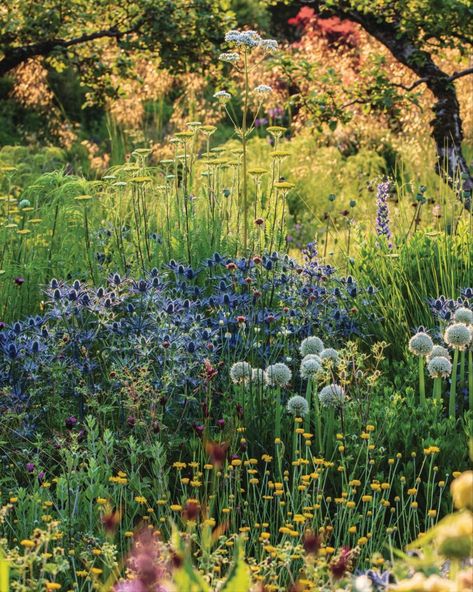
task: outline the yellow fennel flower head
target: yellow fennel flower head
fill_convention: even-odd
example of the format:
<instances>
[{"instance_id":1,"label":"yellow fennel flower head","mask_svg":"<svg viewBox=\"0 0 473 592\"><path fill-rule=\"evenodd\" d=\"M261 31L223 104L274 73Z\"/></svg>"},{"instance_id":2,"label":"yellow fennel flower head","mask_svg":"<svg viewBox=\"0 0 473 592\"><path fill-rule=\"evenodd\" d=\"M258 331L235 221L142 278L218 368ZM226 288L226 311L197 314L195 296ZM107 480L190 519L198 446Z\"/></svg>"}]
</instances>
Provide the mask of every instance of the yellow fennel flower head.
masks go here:
<instances>
[{"instance_id":1,"label":"yellow fennel flower head","mask_svg":"<svg viewBox=\"0 0 473 592\"><path fill-rule=\"evenodd\" d=\"M465 508L473 511L473 471L469 470L464 472L451 483L451 492L454 504L457 509L463 509Z\"/></svg>"}]
</instances>

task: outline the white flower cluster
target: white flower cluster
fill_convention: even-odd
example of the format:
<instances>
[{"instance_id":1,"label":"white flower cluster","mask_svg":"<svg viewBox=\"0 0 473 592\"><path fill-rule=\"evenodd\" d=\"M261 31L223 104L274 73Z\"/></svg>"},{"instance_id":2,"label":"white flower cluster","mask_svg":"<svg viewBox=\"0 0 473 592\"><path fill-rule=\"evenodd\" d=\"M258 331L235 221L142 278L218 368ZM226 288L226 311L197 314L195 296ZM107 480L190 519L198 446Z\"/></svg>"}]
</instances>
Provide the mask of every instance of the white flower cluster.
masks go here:
<instances>
[{"instance_id":1,"label":"white flower cluster","mask_svg":"<svg viewBox=\"0 0 473 592\"><path fill-rule=\"evenodd\" d=\"M219 59L219 60L230 63L234 63L238 61L240 58L239 54L235 52L228 52L220 54Z\"/></svg>"},{"instance_id":2,"label":"white flower cluster","mask_svg":"<svg viewBox=\"0 0 473 592\"><path fill-rule=\"evenodd\" d=\"M282 388L287 386L291 380L292 376L292 372L286 364L282 363L277 363L267 367L265 371L265 378L266 384L270 387Z\"/></svg>"},{"instance_id":3,"label":"white flower cluster","mask_svg":"<svg viewBox=\"0 0 473 592\"><path fill-rule=\"evenodd\" d=\"M231 94L224 90L223 90L215 92L213 96L213 97L217 99L221 102L224 103L228 102L231 98Z\"/></svg>"},{"instance_id":4,"label":"white flower cluster","mask_svg":"<svg viewBox=\"0 0 473 592\"><path fill-rule=\"evenodd\" d=\"M463 350L468 347L472 339L472 332L470 328L466 324L462 323L455 323L447 327L444 335L444 339L446 343L454 349Z\"/></svg>"},{"instance_id":5,"label":"white flower cluster","mask_svg":"<svg viewBox=\"0 0 473 592\"><path fill-rule=\"evenodd\" d=\"M304 417L309 412L309 408L307 400L303 397L299 395L295 395L288 400L287 407L288 412L296 417Z\"/></svg>"},{"instance_id":6,"label":"white flower cluster","mask_svg":"<svg viewBox=\"0 0 473 592\"><path fill-rule=\"evenodd\" d=\"M319 399L322 406L327 407L341 407L345 400L345 393L344 388L336 384L331 384L324 387L318 394Z\"/></svg>"},{"instance_id":7,"label":"white flower cluster","mask_svg":"<svg viewBox=\"0 0 473 592\"><path fill-rule=\"evenodd\" d=\"M268 85L262 84L254 88L253 92L257 94L262 95L264 96L269 94L272 93L272 87Z\"/></svg>"},{"instance_id":8,"label":"white flower cluster","mask_svg":"<svg viewBox=\"0 0 473 592\"><path fill-rule=\"evenodd\" d=\"M270 39L262 39L260 35L255 31L250 30L246 31L232 30L225 34L225 41L230 43L251 48L261 47L264 51L271 52L276 51L278 47L277 41Z\"/></svg>"},{"instance_id":9,"label":"white flower cluster","mask_svg":"<svg viewBox=\"0 0 473 592\"><path fill-rule=\"evenodd\" d=\"M426 356L430 354L433 348L433 342L430 336L422 331L417 333L410 339L409 344L409 349L414 355L421 356Z\"/></svg>"}]
</instances>

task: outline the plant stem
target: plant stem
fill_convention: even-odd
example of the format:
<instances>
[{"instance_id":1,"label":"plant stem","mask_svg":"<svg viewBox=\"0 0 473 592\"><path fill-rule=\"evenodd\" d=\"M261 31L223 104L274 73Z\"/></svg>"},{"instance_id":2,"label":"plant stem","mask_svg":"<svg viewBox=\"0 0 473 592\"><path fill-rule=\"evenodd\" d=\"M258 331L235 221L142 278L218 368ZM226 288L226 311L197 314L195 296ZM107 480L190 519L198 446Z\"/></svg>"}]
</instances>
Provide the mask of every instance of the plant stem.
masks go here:
<instances>
[{"instance_id":1,"label":"plant stem","mask_svg":"<svg viewBox=\"0 0 473 592\"><path fill-rule=\"evenodd\" d=\"M424 372L425 360L423 356L419 356L419 389L420 403L421 405L425 405L425 377Z\"/></svg>"},{"instance_id":2,"label":"plant stem","mask_svg":"<svg viewBox=\"0 0 473 592\"><path fill-rule=\"evenodd\" d=\"M455 410L456 388L457 379L458 361L458 356L459 350L455 348L454 353L451 380L450 394L449 399L449 417L455 418Z\"/></svg>"}]
</instances>

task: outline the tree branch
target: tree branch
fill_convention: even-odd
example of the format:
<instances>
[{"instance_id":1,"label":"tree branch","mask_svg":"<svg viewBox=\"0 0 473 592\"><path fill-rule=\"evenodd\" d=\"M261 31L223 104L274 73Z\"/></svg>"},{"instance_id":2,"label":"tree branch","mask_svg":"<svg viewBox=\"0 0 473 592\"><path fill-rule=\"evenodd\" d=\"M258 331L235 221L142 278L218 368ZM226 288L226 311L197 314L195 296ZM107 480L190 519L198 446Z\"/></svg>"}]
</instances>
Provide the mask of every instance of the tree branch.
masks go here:
<instances>
[{"instance_id":1,"label":"tree branch","mask_svg":"<svg viewBox=\"0 0 473 592\"><path fill-rule=\"evenodd\" d=\"M0 60L0 78L25 61L36 56L45 56L51 53L54 49L59 48L65 49L74 46L96 40L102 38L113 38L118 39L128 34L136 32L141 27L141 20L131 28L126 30L120 30L113 27L80 36L69 40L59 39L50 39L34 44L21 47L13 48L8 52L8 48L4 48L5 57Z\"/></svg>"}]
</instances>

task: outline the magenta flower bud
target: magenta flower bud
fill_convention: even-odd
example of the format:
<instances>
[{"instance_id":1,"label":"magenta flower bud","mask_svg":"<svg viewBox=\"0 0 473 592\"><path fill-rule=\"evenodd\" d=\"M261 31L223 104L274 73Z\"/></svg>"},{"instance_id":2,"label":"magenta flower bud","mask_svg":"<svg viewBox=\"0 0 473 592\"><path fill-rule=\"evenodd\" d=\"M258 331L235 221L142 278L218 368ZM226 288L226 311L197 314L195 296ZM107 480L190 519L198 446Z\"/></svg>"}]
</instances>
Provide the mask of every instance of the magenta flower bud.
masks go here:
<instances>
[{"instance_id":1,"label":"magenta flower bud","mask_svg":"<svg viewBox=\"0 0 473 592\"><path fill-rule=\"evenodd\" d=\"M36 466L32 463L30 462L26 464L26 469L28 473L32 473L34 471L35 467Z\"/></svg>"},{"instance_id":2,"label":"magenta flower bud","mask_svg":"<svg viewBox=\"0 0 473 592\"><path fill-rule=\"evenodd\" d=\"M75 416L71 416L65 419L65 426L67 429L71 429L75 427L78 422L77 418Z\"/></svg>"}]
</instances>

